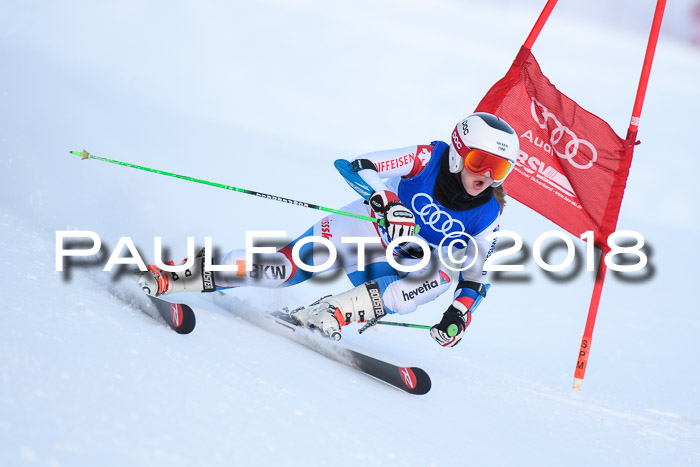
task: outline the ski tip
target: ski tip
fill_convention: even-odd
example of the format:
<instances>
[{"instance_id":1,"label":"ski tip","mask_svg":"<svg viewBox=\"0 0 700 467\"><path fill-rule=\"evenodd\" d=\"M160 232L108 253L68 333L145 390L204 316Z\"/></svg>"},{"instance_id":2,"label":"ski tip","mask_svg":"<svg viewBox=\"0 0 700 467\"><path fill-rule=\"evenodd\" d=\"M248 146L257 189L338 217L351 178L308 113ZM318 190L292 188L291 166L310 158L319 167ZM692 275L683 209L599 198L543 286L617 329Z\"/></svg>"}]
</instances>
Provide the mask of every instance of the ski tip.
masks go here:
<instances>
[{"instance_id":1,"label":"ski tip","mask_svg":"<svg viewBox=\"0 0 700 467\"><path fill-rule=\"evenodd\" d=\"M177 303L173 303L171 306L171 317L172 321L169 323L178 334L188 334L192 332L196 325L196 318L194 312L188 305Z\"/></svg>"},{"instance_id":2,"label":"ski tip","mask_svg":"<svg viewBox=\"0 0 700 467\"><path fill-rule=\"evenodd\" d=\"M82 160L91 158L90 157L90 153L84 149L81 151L76 151L72 150L68 152L73 155L80 156Z\"/></svg>"},{"instance_id":3,"label":"ski tip","mask_svg":"<svg viewBox=\"0 0 700 467\"><path fill-rule=\"evenodd\" d=\"M170 302L160 298L147 295L154 306L169 327L179 334L188 334L192 332L196 325L196 318L194 312L191 307L185 304Z\"/></svg>"},{"instance_id":4,"label":"ski tip","mask_svg":"<svg viewBox=\"0 0 700 467\"><path fill-rule=\"evenodd\" d=\"M425 371L420 368L412 367L400 367L398 368L405 391L415 395L425 395L431 388L432 384L429 375Z\"/></svg>"}]
</instances>

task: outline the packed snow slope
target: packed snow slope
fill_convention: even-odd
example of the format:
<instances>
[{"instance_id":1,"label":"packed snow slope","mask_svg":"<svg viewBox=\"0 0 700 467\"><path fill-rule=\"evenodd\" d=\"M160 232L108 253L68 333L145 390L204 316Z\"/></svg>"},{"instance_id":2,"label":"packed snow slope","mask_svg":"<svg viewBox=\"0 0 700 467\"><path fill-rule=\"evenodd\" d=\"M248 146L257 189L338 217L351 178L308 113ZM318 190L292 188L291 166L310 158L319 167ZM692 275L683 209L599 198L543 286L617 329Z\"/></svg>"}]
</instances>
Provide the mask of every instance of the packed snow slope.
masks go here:
<instances>
[{"instance_id":1,"label":"packed snow slope","mask_svg":"<svg viewBox=\"0 0 700 467\"><path fill-rule=\"evenodd\" d=\"M700 461L699 301L697 291L699 220L693 178L698 171L697 144L700 62L698 51L662 35L646 99L637 148L617 229L643 233L650 264L634 275L608 273L582 392L572 392L571 383L594 277L584 269L584 245L577 240L577 266L551 276L536 267L530 251L537 236L558 227L511 199L501 225L520 234L530 249L520 257L526 272L492 277L493 285L460 346L442 350L422 331L381 325L359 336L356 324L344 330L343 343L398 364L423 367L432 376L433 388L426 396L409 396L251 324L250 318L272 307L300 305L349 288L349 280L339 274L284 290L243 289L230 291L222 307L197 294L177 297L194 305L198 321L194 333L180 337L137 307L142 299L126 266L110 273L101 270L121 236L131 237L146 261L153 261L153 237L160 236L174 260L185 256L186 237L211 237L220 250L242 247L247 230L285 230L292 239L323 215L319 212L69 155L68 151L86 149L100 156L338 208L357 197L333 169L333 160L376 150L447 140L455 122L471 112L488 88L505 73L539 13L539 7L483 2L267 2L2 2L0 17L0 247L3 271L0 282L0 465L527 465L620 466L697 465ZM558 88L624 134L628 125L648 30L616 29L555 11L533 49L545 73ZM59 230L89 230L102 237L102 254L55 272L55 236ZM435 324L451 299L447 295L401 320ZM637 6L652 15L655 2L643 1Z\"/></svg>"}]
</instances>

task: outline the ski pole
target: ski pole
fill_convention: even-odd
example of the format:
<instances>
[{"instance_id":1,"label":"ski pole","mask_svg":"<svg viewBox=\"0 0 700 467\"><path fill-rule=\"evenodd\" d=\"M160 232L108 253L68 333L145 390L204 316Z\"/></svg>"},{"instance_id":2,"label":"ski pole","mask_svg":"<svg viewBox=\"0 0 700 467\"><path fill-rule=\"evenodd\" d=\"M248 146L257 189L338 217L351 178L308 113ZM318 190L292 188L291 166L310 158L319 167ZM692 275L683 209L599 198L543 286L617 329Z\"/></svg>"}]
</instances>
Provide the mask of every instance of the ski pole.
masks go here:
<instances>
[{"instance_id":1,"label":"ski pole","mask_svg":"<svg viewBox=\"0 0 700 467\"><path fill-rule=\"evenodd\" d=\"M414 324L407 323L393 322L378 320L377 323L379 324L396 326L413 328L420 329L431 329L433 326ZM453 337L457 335L459 331L458 325L454 324L450 324L447 329L447 333L449 337Z\"/></svg>"},{"instance_id":2,"label":"ski pole","mask_svg":"<svg viewBox=\"0 0 700 467\"><path fill-rule=\"evenodd\" d=\"M363 215L321 206L315 204L298 201L282 197L236 187L200 179L176 174L160 170L97 156L96 156L84 150L82 151L70 151L71 154L79 156L83 159L92 159L137 169L158 174L207 185L264 198L304 207L333 213L365 220L385 226L385 220ZM416 234L418 230L416 227Z\"/></svg>"}]
</instances>

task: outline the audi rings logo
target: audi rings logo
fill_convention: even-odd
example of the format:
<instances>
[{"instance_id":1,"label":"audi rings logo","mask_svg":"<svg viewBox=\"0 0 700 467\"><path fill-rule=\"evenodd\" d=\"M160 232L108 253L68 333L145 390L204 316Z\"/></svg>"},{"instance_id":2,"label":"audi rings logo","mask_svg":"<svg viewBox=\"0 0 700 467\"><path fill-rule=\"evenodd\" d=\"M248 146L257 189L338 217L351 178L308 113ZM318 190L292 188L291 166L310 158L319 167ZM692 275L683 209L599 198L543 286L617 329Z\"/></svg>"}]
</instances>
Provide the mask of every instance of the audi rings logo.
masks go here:
<instances>
[{"instance_id":1,"label":"audi rings logo","mask_svg":"<svg viewBox=\"0 0 700 467\"><path fill-rule=\"evenodd\" d=\"M594 146L588 141L578 138L576 134L567 127L561 124L554 114L550 112L547 108L532 97L531 112L534 119L540 128L546 129L549 119L553 123L554 128L550 133L550 140L552 151L560 158L565 159L576 168L583 169L589 169L597 159L597 152ZM590 152L590 157L581 150L585 147L589 148L586 152ZM580 163L574 160L578 155L578 160L585 160L587 163ZM558 152L557 145L561 149L563 143L564 152ZM538 115L538 108L542 116L542 122ZM568 139L564 145L565 135Z\"/></svg>"},{"instance_id":2,"label":"audi rings logo","mask_svg":"<svg viewBox=\"0 0 700 467\"><path fill-rule=\"evenodd\" d=\"M431 227L434 231L445 234L458 228L461 233L466 229L461 221L453 219L448 213L441 210L430 196L424 193L417 193L412 199L412 210L421 218L420 227ZM419 208L415 202L422 197L428 198L426 204Z\"/></svg>"}]
</instances>

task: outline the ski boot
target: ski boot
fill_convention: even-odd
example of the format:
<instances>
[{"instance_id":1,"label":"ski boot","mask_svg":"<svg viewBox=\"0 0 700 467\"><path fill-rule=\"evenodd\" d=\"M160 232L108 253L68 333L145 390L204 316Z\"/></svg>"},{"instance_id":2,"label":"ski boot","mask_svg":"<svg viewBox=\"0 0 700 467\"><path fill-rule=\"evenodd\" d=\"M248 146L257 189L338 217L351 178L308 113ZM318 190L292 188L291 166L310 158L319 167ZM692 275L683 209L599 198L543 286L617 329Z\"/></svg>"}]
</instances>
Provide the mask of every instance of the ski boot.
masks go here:
<instances>
[{"instance_id":1,"label":"ski boot","mask_svg":"<svg viewBox=\"0 0 700 467\"><path fill-rule=\"evenodd\" d=\"M368 282L346 292L333 296L324 297L308 307L292 310L291 315L302 325L319 330L327 336L335 340L341 340L341 327L349 324L353 321L366 324L365 328L376 324L377 320L383 317L386 313L380 289L375 282Z\"/></svg>"},{"instance_id":2,"label":"ski boot","mask_svg":"<svg viewBox=\"0 0 700 467\"><path fill-rule=\"evenodd\" d=\"M148 265L148 271L141 273L137 283L146 294L154 296L158 296L181 292L199 291L200 292L212 292L216 290L213 274L212 272L204 270L204 264L205 260L204 249L202 249L193 260L193 264L186 270L178 272L169 272L161 269L154 265ZM174 263L171 261L164 264L174 266ZM186 257L181 264L188 262Z\"/></svg>"}]
</instances>

